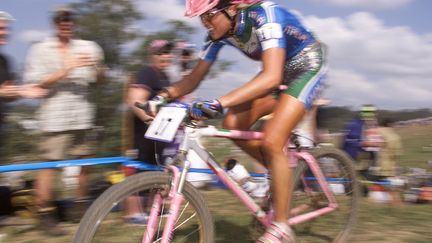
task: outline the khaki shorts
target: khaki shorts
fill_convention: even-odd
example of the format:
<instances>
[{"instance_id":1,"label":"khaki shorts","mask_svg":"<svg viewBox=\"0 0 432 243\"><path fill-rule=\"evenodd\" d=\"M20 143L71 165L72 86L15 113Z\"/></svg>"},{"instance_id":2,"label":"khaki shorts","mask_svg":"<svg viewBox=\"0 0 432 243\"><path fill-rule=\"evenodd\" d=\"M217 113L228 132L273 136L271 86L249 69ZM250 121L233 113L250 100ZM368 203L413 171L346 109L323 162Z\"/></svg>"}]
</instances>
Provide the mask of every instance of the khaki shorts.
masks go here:
<instances>
[{"instance_id":1,"label":"khaki shorts","mask_svg":"<svg viewBox=\"0 0 432 243\"><path fill-rule=\"evenodd\" d=\"M84 157L92 157L95 153L95 141L91 141L91 130L80 130L78 131L73 131L50 133L46 133L41 136L41 140L38 145L38 149L40 153L38 157L42 160L51 161L59 160L78 159Z\"/></svg>"}]
</instances>

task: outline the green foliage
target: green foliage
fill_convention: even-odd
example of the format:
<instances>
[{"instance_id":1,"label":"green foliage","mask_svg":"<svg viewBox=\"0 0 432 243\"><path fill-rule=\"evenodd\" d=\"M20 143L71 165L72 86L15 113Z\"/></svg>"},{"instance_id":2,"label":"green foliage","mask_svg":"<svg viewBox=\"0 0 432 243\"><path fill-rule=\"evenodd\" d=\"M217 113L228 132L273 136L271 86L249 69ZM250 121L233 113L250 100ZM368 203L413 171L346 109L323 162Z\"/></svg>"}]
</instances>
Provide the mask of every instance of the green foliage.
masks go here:
<instances>
[{"instance_id":1,"label":"green foliage","mask_svg":"<svg viewBox=\"0 0 432 243\"><path fill-rule=\"evenodd\" d=\"M132 54L129 60L129 64L126 68L128 71L135 72L139 70L143 63L147 62L149 57L148 48L150 44L153 40L159 39L163 39L175 42L182 42L191 43L190 36L195 33L196 30L185 22L180 20L170 20L166 22L166 29L156 32L148 34L144 36L143 40L139 46ZM229 69L232 64L232 62L220 59L213 66L208 75L208 78L215 78L219 74Z\"/></svg>"},{"instance_id":2,"label":"green foliage","mask_svg":"<svg viewBox=\"0 0 432 243\"><path fill-rule=\"evenodd\" d=\"M97 134L97 142L96 157L120 156L121 152L121 133L123 110L122 112L123 94L123 84L114 79L107 79L104 83L93 85L90 89L92 101L96 106L96 115L95 122ZM34 130L25 130L20 123L21 121L34 119L34 112L37 106L31 103L18 103L11 106L11 112L7 114L6 127L2 131L2 139L4 143L0 148L0 164L9 164L18 160L22 162L33 162L38 161L37 154L38 132Z\"/></svg>"},{"instance_id":3,"label":"green foliage","mask_svg":"<svg viewBox=\"0 0 432 243\"><path fill-rule=\"evenodd\" d=\"M116 66L121 64L123 60L122 51L122 46L140 36L140 32L131 27L134 22L142 19L143 17L139 11L136 8L132 1L128 0L81 0L83 1L71 5L73 9L75 9L78 15L78 22L76 32L79 37L88 40L92 40L98 43L104 51L106 64L112 66Z\"/></svg>"},{"instance_id":4,"label":"green foliage","mask_svg":"<svg viewBox=\"0 0 432 243\"><path fill-rule=\"evenodd\" d=\"M91 96L96 106L96 116L95 125L100 128L98 132L98 144L97 155L98 157L113 156L119 156L121 152L121 133L123 110L122 112L123 96L123 83L112 79L108 79L101 84L98 84L91 89Z\"/></svg>"},{"instance_id":5,"label":"green foliage","mask_svg":"<svg viewBox=\"0 0 432 243\"><path fill-rule=\"evenodd\" d=\"M129 71L136 72L142 67L143 63L147 62L149 57L148 48L150 44L153 40L161 39L168 40L173 42L178 41L190 42L190 35L194 33L196 30L185 22L178 20L170 20L166 22L167 27L163 30L145 35L142 41L136 50L133 51L128 64L129 65L125 68Z\"/></svg>"},{"instance_id":6,"label":"green foliage","mask_svg":"<svg viewBox=\"0 0 432 243\"><path fill-rule=\"evenodd\" d=\"M194 28L186 23L186 22L179 20L170 20L166 22L169 26L169 30L168 31L173 34L173 37L177 38L175 39L188 40L190 36L196 32Z\"/></svg>"},{"instance_id":7,"label":"green foliage","mask_svg":"<svg viewBox=\"0 0 432 243\"><path fill-rule=\"evenodd\" d=\"M25 160L23 161L31 160L35 161L34 156L30 156L35 152L36 145L35 141L37 141L37 135L33 134L29 131L25 131L22 126L17 123L17 122L29 117L27 117L22 114L30 114L28 113L21 113L25 110L30 110L33 108L31 106L23 105L18 105L17 109L22 111L16 111L13 113L9 114L6 123L7 125L3 128L1 132L2 140L2 144L0 147L0 165L8 164L13 163L18 161L16 160Z\"/></svg>"}]
</instances>

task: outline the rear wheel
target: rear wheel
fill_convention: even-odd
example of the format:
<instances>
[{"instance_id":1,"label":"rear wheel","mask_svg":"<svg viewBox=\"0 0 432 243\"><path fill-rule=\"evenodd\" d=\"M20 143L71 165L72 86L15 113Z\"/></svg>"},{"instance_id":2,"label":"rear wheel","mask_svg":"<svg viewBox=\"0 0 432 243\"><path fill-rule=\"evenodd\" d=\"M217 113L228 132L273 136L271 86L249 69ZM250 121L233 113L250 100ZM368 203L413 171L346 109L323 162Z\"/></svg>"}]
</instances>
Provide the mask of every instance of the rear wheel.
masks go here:
<instances>
[{"instance_id":1,"label":"rear wheel","mask_svg":"<svg viewBox=\"0 0 432 243\"><path fill-rule=\"evenodd\" d=\"M352 160L342 151L334 148L318 148L311 151L318 164L322 171L331 190L335 196L338 206L337 210L317 218L308 222L292 226L296 234L297 242L347 242L347 239L356 219L358 203L359 190L354 167ZM295 172L294 181L292 190L291 217L313 211L328 206L328 201L317 181L307 165L305 161L299 160Z\"/></svg>"},{"instance_id":2,"label":"rear wheel","mask_svg":"<svg viewBox=\"0 0 432 243\"><path fill-rule=\"evenodd\" d=\"M164 226L169 213L170 201L168 197L172 178L169 173L157 172L144 172L129 177L124 181L115 185L104 192L89 208L81 221L79 228L74 238L73 242L77 243L100 242L108 243L111 242L142 242L144 234L147 229L147 217L149 214L153 199L158 195L162 196L163 201L160 215L158 217L159 220L156 234L152 242L160 242ZM212 217L204 199L197 189L187 182L184 186L183 192L185 199L179 211L179 216L175 223L173 235L171 242L185 243L190 242L210 243L214 241L214 229ZM133 212L137 217L133 218L124 216L128 210Z\"/></svg>"}]
</instances>

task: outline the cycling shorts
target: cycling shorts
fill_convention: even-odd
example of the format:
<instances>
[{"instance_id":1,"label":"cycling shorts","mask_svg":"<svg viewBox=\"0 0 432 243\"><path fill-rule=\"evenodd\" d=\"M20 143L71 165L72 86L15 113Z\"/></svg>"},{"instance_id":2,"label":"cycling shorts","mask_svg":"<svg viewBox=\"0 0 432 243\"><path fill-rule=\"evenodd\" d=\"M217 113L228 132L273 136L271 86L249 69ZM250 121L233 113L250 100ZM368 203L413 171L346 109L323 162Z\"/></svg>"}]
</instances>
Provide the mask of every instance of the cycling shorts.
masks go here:
<instances>
[{"instance_id":1,"label":"cycling shorts","mask_svg":"<svg viewBox=\"0 0 432 243\"><path fill-rule=\"evenodd\" d=\"M277 94L284 93L292 96L304 103L307 109L311 108L314 100L318 97L321 91L326 72L326 67L324 59L325 54L324 47L318 42L313 42L295 56L287 61L284 68L284 78L282 84L286 89L279 90Z\"/></svg>"}]
</instances>

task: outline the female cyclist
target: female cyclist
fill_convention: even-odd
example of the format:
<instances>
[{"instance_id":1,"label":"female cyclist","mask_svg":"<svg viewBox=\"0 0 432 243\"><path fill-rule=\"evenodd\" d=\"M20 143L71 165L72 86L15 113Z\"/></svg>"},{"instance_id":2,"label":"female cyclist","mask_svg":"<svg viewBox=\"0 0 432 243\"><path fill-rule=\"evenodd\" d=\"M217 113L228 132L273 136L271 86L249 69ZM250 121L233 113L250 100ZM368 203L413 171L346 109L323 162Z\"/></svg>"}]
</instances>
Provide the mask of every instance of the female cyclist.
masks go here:
<instances>
[{"instance_id":1,"label":"female cyclist","mask_svg":"<svg viewBox=\"0 0 432 243\"><path fill-rule=\"evenodd\" d=\"M225 127L231 129L248 129L261 117L270 113L275 114L266 124L264 130L264 139L260 141L235 141L241 148L267 166L272 174L272 188L275 213L274 222L257 242L286 242L293 241L292 232L287 223L290 200L289 184L291 183L291 170L288 166L288 160L283 150L292 130L301 119L319 92L324 74L324 53L322 45L302 24L296 16L272 2L259 0L186 0L186 17L200 16L203 25L208 29L208 36L202 51L199 61L190 74L162 91L157 99L173 99L189 93L195 89L205 77L217 56L221 48L225 45L233 46L250 58L262 62L262 70L247 83L215 100L196 102L192 107L192 114L197 118L204 118L205 114L195 107L203 106L216 111L222 113L224 108L228 109L224 122ZM287 86L287 89L279 90L279 86Z\"/></svg>"}]
</instances>

